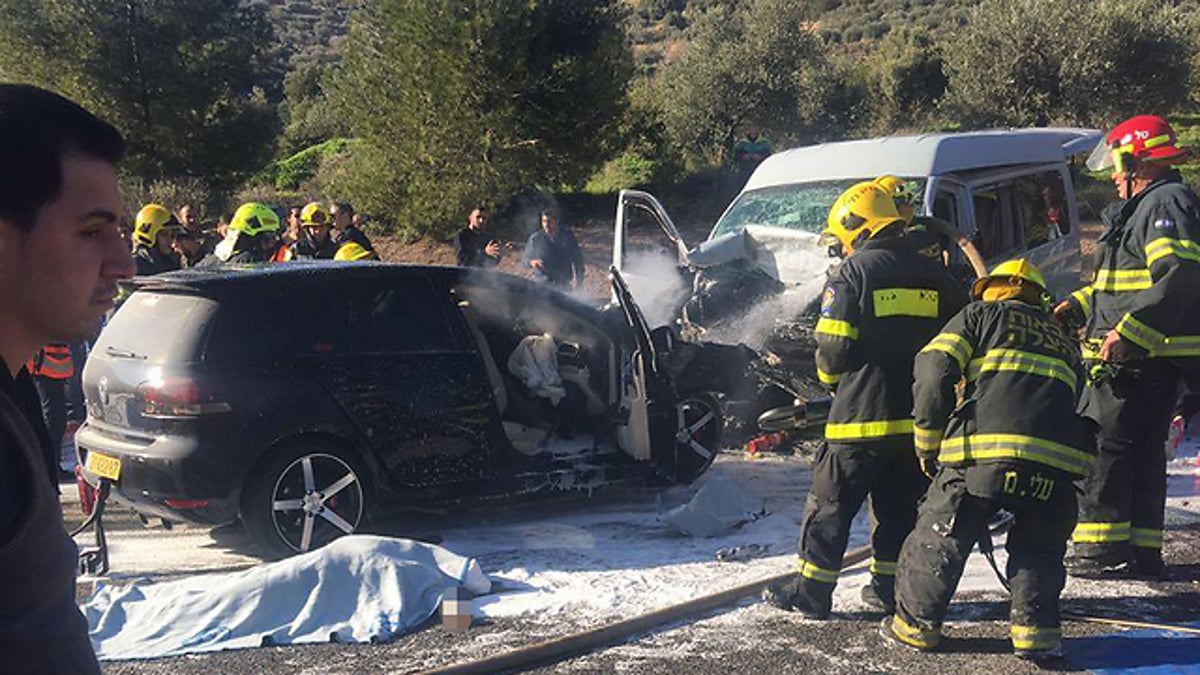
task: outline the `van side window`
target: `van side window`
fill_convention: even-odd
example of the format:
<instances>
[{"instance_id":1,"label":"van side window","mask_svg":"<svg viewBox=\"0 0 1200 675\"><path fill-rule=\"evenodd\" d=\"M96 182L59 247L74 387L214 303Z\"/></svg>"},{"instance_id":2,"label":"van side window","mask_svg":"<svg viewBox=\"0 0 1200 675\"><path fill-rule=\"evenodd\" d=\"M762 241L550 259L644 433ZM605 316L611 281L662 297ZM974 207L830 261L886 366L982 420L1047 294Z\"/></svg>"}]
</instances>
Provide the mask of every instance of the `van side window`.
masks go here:
<instances>
[{"instance_id":1,"label":"van side window","mask_svg":"<svg viewBox=\"0 0 1200 675\"><path fill-rule=\"evenodd\" d=\"M1011 181L972 191L972 198L976 227L972 239L985 259L989 260L1032 249L1065 235L1070 229L1070 220L1064 196L1066 192L1060 174L1055 171L1017 177Z\"/></svg>"}]
</instances>

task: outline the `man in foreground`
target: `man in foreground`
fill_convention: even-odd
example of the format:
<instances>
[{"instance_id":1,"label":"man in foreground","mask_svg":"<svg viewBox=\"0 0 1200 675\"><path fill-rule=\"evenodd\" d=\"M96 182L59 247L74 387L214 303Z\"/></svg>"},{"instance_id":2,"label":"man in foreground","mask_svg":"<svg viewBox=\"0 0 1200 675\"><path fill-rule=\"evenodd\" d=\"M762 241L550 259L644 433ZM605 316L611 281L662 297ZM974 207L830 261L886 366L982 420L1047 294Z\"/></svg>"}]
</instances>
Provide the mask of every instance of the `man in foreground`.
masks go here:
<instances>
[{"instance_id":1,"label":"man in foreground","mask_svg":"<svg viewBox=\"0 0 1200 675\"><path fill-rule=\"evenodd\" d=\"M1002 508L1016 516L1008 535L1008 573L1012 595L1010 636L1016 655L1033 659L1061 655L1059 596L1065 582L1063 556L1077 516L1073 480L1086 474L1092 462L1090 426L1074 413L1083 376L1078 351L1048 313L1051 300L1040 271L1025 259L1001 263L989 276L977 280L971 291L976 300L959 313L916 357L914 368L914 440L923 472L934 477L912 532L903 543L897 572L895 614L883 621L884 636L924 651L938 647L942 623L972 547L988 532L989 520ZM964 376L967 382L960 401L955 388Z\"/></svg>"},{"instance_id":2,"label":"man in foreground","mask_svg":"<svg viewBox=\"0 0 1200 675\"><path fill-rule=\"evenodd\" d=\"M123 213L114 166L123 153L124 144L117 130L63 97L26 85L0 85L0 210L0 406L0 473L6 480L0 495L0 661L6 671L26 673L99 673L85 621L74 602L77 548L65 531L57 491L57 449L52 447L41 420L36 391L23 365L42 345L56 341L73 342L94 336L117 294L117 282L134 275L134 263L118 229Z\"/></svg>"}]
</instances>

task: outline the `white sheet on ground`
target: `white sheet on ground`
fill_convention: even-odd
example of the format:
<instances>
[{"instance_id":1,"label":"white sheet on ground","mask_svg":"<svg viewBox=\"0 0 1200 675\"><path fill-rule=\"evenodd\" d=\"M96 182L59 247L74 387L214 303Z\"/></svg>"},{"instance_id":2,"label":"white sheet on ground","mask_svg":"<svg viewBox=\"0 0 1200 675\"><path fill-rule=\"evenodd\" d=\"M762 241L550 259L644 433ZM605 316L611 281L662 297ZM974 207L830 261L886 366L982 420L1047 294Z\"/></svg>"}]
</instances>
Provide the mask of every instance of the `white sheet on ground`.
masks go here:
<instances>
[{"instance_id":1,"label":"white sheet on ground","mask_svg":"<svg viewBox=\"0 0 1200 675\"><path fill-rule=\"evenodd\" d=\"M101 586L82 608L97 655L101 660L145 658L261 646L265 640L276 645L329 642L362 642L386 640L422 624L438 610L443 591L460 585L475 595L489 592L491 584L474 559L462 557L437 546L401 539L359 535L343 537L318 550L235 573L196 576L163 583Z\"/></svg>"},{"instance_id":2,"label":"white sheet on ground","mask_svg":"<svg viewBox=\"0 0 1200 675\"><path fill-rule=\"evenodd\" d=\"M720 473L716 473L702 487L689 502L662 515L665 520L685 534L695 537L714 537L726 534L744 523L752 521L767 514L763 498L749 495L732 480Z\"/></svg>"},{"instance_id":3,"label":"white sheet on ground","mask_svg":"<svg viewBox=\"0 0 1200 675\"><path fill-rule=\"evenodd\" d=\"M557 346L553 337L548 334L524 337L509 357L507 364L509 372L520 379L528 388L538 396L548 399L553 405L557 405L565 395L562 379L558 371L557 358Z\"/></svg>"}]
</instances>

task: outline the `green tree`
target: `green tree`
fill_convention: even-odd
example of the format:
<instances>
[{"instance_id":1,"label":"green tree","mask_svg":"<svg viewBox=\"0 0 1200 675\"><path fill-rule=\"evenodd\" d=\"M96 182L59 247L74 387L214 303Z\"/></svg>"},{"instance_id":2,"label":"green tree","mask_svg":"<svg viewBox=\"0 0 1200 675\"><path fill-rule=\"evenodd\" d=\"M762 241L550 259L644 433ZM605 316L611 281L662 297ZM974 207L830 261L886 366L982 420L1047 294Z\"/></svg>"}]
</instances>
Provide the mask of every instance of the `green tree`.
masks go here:
<instances>
[{"instance_id":1,"label":"green tree","mask_svg":"<svg viewBox=\"0 0 1200 675\"><path fill-rule=\"evenodd\" d=\"M1187 26L1189 15L1183 8L1154 0L1063 0L1051 3L1035 0L984 0L970 16L968 25L946 38L943 48L949 80L948 103L960 119L969 125L1030 124L1042 113L1059 123L1078 123L1102 126L1138 112L1170 113L1187 101L1195 48Z\"/></svg>"},{"instance_id":2,"label":"green tree","mask_svg":"<svg viewBox=\"0 0 1200 675\"><path fill-rule=\"evenodd\" d=\"M626 106L626 87L632 72L632 56L622 28L624 5L618 0L377 0L352 14L350 38L331 95L356 136L363 141L345 162L347 195L373 213L386 214L411 231L446 234L460 223L473 202L504 202L516 191L536 185L580 185L605 158Z\"/></svg>"},{"instance_id":3,"label":"green tree","mask_svg":"<svg viewBox=\"0 0 1200 675\"><path fill-rule=\"evenodd\" d=\"M872 130L877 133L888 133L903 129L914 130L928 126L946 89L947 83L941 51L923 30L889 32L865 62L866 76L871 105Z\"/></svg>"},{"instance_id":4,"label":"green tree","mask_svg":"<svg viewBox=\"0 0 1200 675\"><path fill-rule=\"evenodd\" d=\"M349 133L346 122L326 95L327 80L334 67L317 61L309 61L298 65L288 73L284 80L285 100L280 106L280 115L284 122L284 128L279 140L281 154L289 155L333 138L345 136Z\"/></svg>"},{"instance_id":5,"label":"green tree","mask_svg":"<svg viewBox=\"0 0 1200 675\"><path fill-rule=\"evenodd\" d=\"M695 165L714 164L725 160L740 129L750 123L772 130L777 140L806 141L843 135L850 106L840 74L826 56L823 42L813 31L809 3L802 0L752 0L731 6L713 8L698 20L693 38L680 58L663 68L660 102L667 130L675 147Z\"/></svg>"},{"instance_id":6,"label":"green tree","mask_svg":"<svg viewBox=\"0 0 1200 675\"><path fill-rule=\"evenodd\" d=\"M117 126L125 135L131 150L126 169L150 181L185 176L201 176L215 184L228 187L260 168L270 157L277 118L261 86L274 39L261 4L229 0L0 0L0 77L52 88L88 107Z\"/></svg>"}]
</instances>

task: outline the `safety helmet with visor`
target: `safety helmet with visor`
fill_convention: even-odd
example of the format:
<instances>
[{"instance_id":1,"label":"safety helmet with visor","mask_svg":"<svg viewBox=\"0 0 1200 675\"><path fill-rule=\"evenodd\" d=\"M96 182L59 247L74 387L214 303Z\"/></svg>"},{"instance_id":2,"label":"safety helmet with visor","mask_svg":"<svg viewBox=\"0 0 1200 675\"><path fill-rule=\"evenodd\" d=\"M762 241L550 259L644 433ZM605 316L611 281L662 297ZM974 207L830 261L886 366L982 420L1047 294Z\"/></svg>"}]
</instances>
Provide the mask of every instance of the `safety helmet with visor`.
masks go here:
<instances>
[{"instance_id":1,"label":"safety helmet with visor","mask_svg":"<svg viewBox=\"0 0 1200 675\"><path fill-rule=\"evenodd\" d=\"M251 202L242 205L235 212L228 226L229 232L254 237L264 233L274 233L278 231L280 226L279 216L269 207L263 204Z\"/></svg>"},{"instance_id":2,"label":"safety helmet with visor","mask_svg":"<svg viewBox=\"0 0 1200 675\"><path fill-rule=\"evenodd\" d=\"M975 300L995 301L1016 298L1026 299L1048 309L1052 302L1052 296L1048 289L1042 272L1029 260L1022 258L1005 261L998 265L988 274L978 279L972 284L971 293Z\"/></svg>"},{"instance_id":3,"label":"safety helmet with visor","mask_svg":"<svg viewBox=\"0 0 1200 675\"><path fill-rule=\"evenodd\" d=\"M322 226L331 224L331 215L329 211L325 206L318 202L311 202L304 206L300 214L301 226Z\"/></svg>"},{"instance_id":4,"label":"safety helmet with visor","mask_svg":"<svg viewBox=\"0 0 1200 675\"><path fill-rule=\"evenodd\" d=\"M875 181L864 181L854 185L842 193L835 202L828 215L826 228L821 234L818 243L835 254L851 255L857 246L895 224L903 224L904 220L897 209L892 194Z\"/></svg>"},{"instance_id":5,"label":"safety helmet with visor","mask_svg":"<svg viewBox=\"0 0 1200 675\"><path fill-rule=\"evenodd\" d=\"M1154 115L1139 115L1126 120L1115 126L1096 147L1088 158L1086 165L1092 172L1112 168L1114 173L1127 173L1142 161L1164 164L1174 164L1187 160L1192 154L1190 149L1179 147L1177 134L1166 120Z\"/></svg>"},{"instance_id":6,"label":"safety helmet with visor","mask_svg":"<svg viewBox=\"0 0 1200 675\"><path fill-rule=\"evenodd\" d=\"M915 207L916 199L910 182L896 176L888 174L876 177L875 182L892 196L898 213L907 223L911 224L915 214Z\"/></svg>"},{"instance_id":7,"label":"safety helmet with visor","mask_svg":"<svg viewBox=\"0 0 1200 675\"><path fill-rule=\"evenodd\" d=\"M147 204L136 214L133 235L135 243L150 247L155 246L158 234L164 230L175 231L182 229L181 225L172 213L162 205L156 204Z\"/></svg>"},{"instance_id":8,"label":"safety helmet with visor","mask_svg":"<svg viewBox=\"0 0 1200 675\"><path fill-rule=\"evenodd\" d=\"M359 244L355 242L347 242L337 249L333 260L348 262L378 259L376 255Z\"/></svg>"}]
</instances>

